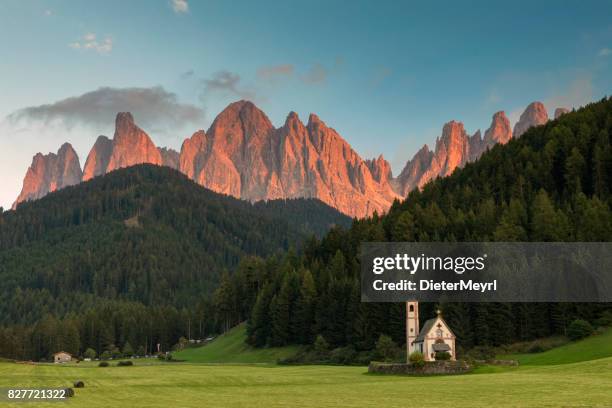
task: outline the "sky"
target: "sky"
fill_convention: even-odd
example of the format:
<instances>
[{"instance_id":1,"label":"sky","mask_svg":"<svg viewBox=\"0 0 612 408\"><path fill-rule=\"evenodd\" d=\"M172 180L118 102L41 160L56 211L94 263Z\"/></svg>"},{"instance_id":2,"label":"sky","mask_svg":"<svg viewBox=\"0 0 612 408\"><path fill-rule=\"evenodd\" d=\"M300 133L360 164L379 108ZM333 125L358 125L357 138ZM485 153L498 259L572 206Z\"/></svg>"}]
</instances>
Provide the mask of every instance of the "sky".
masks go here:
<instances>
[{"instance_id":1,"label":"sky","mask_svg":"<svg viewBox=\"0 0 612 408\"><path fill-rule=\"evenodd\" d=\"M551 115L556 107L578 107L610 94L612 79L612 1L561 2L557 1L438 1L434 2L326 0L252 1L138 0L124 1L0 0L0 207L9 208L21 189L22 180L34 154L55 152L65 140L74 145L82 164L99 133L112 137L116 112L129 110L157 145L179 149L183 140L199 129L207 129L216 115L233 100L250 99L263 110L277 127L282 125L289 111L296 111L305 122L312 111L341 134L364 159L383 155L391 162L395 175L423 144L433 145L446 121L460 120L470 134L487 128L495 111L505 110L513 124L529 102L543 101Z\"/></svg>"}]
</instances>

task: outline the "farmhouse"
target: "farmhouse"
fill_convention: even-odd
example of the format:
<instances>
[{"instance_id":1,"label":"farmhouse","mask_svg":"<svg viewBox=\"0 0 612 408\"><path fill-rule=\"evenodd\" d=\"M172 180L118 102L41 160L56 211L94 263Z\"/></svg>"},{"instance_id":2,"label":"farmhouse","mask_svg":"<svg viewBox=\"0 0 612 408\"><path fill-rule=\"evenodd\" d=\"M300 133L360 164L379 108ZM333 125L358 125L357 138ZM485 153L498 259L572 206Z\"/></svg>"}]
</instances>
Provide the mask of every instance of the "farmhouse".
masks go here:
<instances>
[{"instance_id":1,"label":"farmhouse","mask_svg":"<svg viewBox=\"0 0 612 408\"><path fill-rule=\"evenodd\" d=\"M407 349L407 357L413 352L418 351L423 354L425 361L435 361L437 352L449 352L451 360L456 360L455 336L446 322L442 317L439 310L436 317L428 320L424 323L423 328L419 331L419 306L417 301L406 302L406 327Z\"/></svg>"},{"instance_id":2,"label":"farmhouse","mask_svg":"<svg viewBox=\"0 0 612 408\"><path fill-rule=\"evenodd\" d=\"M63 351L58 352L53 354L53 359L54 363L61 363L70 362L72 358L71 354Z\"/></svg>"}]
</instances>

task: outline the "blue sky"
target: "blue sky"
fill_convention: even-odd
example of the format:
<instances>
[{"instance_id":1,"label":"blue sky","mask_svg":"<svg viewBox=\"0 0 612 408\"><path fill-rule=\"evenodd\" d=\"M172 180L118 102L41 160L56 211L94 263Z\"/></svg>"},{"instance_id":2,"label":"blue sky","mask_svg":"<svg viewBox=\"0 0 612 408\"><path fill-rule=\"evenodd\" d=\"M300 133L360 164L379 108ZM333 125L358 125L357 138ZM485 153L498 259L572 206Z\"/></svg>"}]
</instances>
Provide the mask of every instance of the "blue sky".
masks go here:
<instances>
[{"instance_id":1,"label":"blue sky","mask_svg":"<svg viewBox=\"0 0 612 408\"><path fill-rule=\"evenodd\" d=\"M423 143L433 144L444 123L452 119L463 121L469 133L488 127L493 113L502 109L515 121L523 108L534 100L543 101L551 112L557 106L579 106L610 93L612 81L612 1L560 2L556 1L464 2L352 1L196 1L192 0L86 1L0 0L0 42L2 49L0 75L0 169L3 179L0 188L0 205L7 207L18 194L24 173L35 152L56 151L62 141L72 141L83 162L98 133L113 135L113 110L126 110L136 103L136 119L158 144L179 148L182 140L199 128L207 129L214 116L231 101L251 98L279 127L290 110L296 111L304 121L312 111L342 134L364 158L384 154L392 163L395 174ZM90 102L108 103L108 110L86 109ZM88 94L62 104L57 101ZM143 89L154 89L143 97ZM106 93L96 91L108 86Z\"/></svg>"}]
</instances>

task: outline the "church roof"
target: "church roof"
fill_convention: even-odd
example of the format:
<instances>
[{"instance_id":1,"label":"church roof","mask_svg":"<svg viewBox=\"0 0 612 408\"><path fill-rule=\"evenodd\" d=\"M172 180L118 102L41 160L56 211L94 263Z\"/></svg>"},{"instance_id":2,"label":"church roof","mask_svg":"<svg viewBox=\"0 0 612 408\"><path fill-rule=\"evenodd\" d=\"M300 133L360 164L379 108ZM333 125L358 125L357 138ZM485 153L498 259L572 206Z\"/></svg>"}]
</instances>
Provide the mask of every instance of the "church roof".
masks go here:
<instances>
[{"instance_id":1,"label":"church roof","mask_svg":"<svg viewBox=\"0 0 612 408\"><path fill-rule=\"evenodd\" d=\"M433 318L426 321L415 340L414 339L413 343L423 342L426 336L431 330L434 325L438 319L438 317L443 324L444 324L451 334L452 337L454 337L454 334L448 325L445 321L441 316L440 316Z\"/></svg>"},{"instance_id":2,"label":"church roof","mask_svg":"<svg viewBox=\"0 0 612 408\"><path fill-rule=\"evenodd\" d=\"M427 320L420 331L414 342L422 342L427 334L431 329L435 323L437 319L438 318L434 318Z\"/></svg>"}]
</instances>

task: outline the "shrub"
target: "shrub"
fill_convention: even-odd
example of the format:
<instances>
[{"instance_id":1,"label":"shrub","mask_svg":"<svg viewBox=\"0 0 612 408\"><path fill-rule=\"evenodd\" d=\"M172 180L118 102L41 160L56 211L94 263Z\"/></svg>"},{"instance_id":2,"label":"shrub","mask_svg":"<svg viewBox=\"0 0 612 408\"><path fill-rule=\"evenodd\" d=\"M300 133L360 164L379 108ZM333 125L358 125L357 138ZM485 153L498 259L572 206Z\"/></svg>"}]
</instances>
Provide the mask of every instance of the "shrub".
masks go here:
<instances>
[{"instance_id":1,"label":"shrub","mask_svg":"<svg viewBox=\"0 0 612 408\"><path fill-rule=\"evenodd\" d=\"M110 351L109 350L105 350L105 351L101 353L100 358L100 359L104 360L108 360L108 359L112 358L112 355Z\"/></svg>"},{"instance_id":2,"label":"shrub","mask_svg":"<svg viewBox=\"0 0 612 408\"><path fill-rule=\"evenodd\" d=\"M329 345L325 339L322 335L317 335L317 336L314 343L314 350L319 356L323 357L328 355L329 351Z\"/></svg>"},{"instance_id":3,"label":"shrub","mask_svg":"<svg viewBox=\"0 0 612 408\"><path fill-rule=\"evenodd\" d=\"M333 350L330 355L330 361L335 364L341 364L345 365L352 364L356 358L357 354L356 350L351 346L346 346L348 347L337 348Z\"/></svg>"},{"instance_id":4,"label":"shrub","mask_svg":"<svg viewBox=\"0 0 612 408\"><path fill-rule=\"evenodd\" d=\"M85 386L83 381L78 380L74 382L74 387L77 388L84 388L84 386Z\"/></svg>"},{"instance_id":5,"label":"shrub","mask_svg":"<svg viewBox=\"0 0 612 408\"><path fill-rule=\"evenodd\" d=\"M108 367L109 365L110 364L106 361L102 361L97 365L100 367Z\"/></svg>"},{"instance_id":6,"label":"shrub","mask_svg":"<svg viewBox=\"0 0 612 408\"><path fill-rule=\"evenodd\" d=\"M143 356L147 353L145 353L145 349L142 345L138 347L136 351L137 356Z\"/></svg>"},{"instance_id":7,"label":"shrub","mask_svg":"<svg viewBox=\"0 0 612 408\"><path fill-rule=\"evenodd\" d=\"M96 351L91 348L87 348L84 353L84 357L86 358L93 359L91 360L95 359L96 355Z\"/></svg>"},{"instance_id":8,"label":"shrub","mask_svg":"<svg viewBox=\"0 0 612 408\"><path fill-rule=\"evenodd\" d=\"M379 358L380 358L384 361L391 361L395 358L398 353L398 348L395 342L387 335L381 334L376 344L376 352Z\"/></svg>"},{"instance_id":9,"label":"shrub","mask_svg":"<svg viewBox=\"0 0 612 408\"><path fill-rule=\"evenodd\" d=\"M73 389L74 388L66 388L64 389L65 393L65 397L70 398L70 397L74 397L75 393Z\"/></svg>"},{"instance_id":10,"label":"shrub","mask_svg":"<svg viewBox=\"0 0 612 408\"><path fill-rule=\"evenodd\" d=\"M117 366L133 366L133 362L131 361L119 361L117 364Z\"/></svg>"},{"instance_id":11,"label":"shrub","mask_svg":"<svg viewBox=\"0 0 612 408\"><path fill-rule=\"evenodd\" d=\"M451 356L449 352L445 351L440 351L442 352L436 352L435 355L435 359L444 361L445 360L450 360Z\"/></svg>"},{"instance_id":12,"label":"shrub","mask_svg":"<svg viewBox=\"0 0 612 408\"><path fill-rule=\"evenodd\" d=\"M586 337L592 334L594 330L590 323L586 321L581 319L577 319L572 322L569 326L567 331L567 335L571 340L575 341Z\"/></svg>"},{"instance_id":13,"label":"shrub","mask_svg":"<svg viewBox=\"0 0 612 408\"><path fill-rule=\"evenodd\" d=\"M609 327L612 326L612 312L610 311L604 311L601 316L601 317L597 319L595 323L599 326L605 327Z\"/></svg>"},{"instance_id":14,"label":"shrub","mask_svg":"<svg viewBox=\"0 0 612 408\"><path fill-rule=\"evenodd\" d=\"M495 358L495 352L493 348L486 346L476 346L470 350L467 354L467 356L475 360L490 360Z\"/></svg>"},{"instance_id":15,"label":"shrub","mask_svg":"<svg viewBox=\"0 0 612 408\"><path fill-rule=\"evenodd\" d=\"M134 353L133 349L131 345L127 340L123 347L122 352L123 356L126 357L130 357L134 355Z\"/></svg>"},{"instance_id":16,"label":"shrub","mask_svg":"<svg viewBox=\"0 0 612 408\"><path fill-rule=\"evenodd\" d=\"M413 366L418 367L423 367L425 364L425 360L423 354L420 352L416 351L412 353L411 353L409 357L409 361Z\"/></svg>"}]
</instances>

